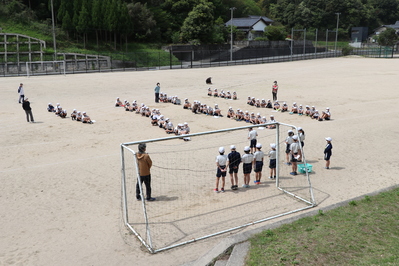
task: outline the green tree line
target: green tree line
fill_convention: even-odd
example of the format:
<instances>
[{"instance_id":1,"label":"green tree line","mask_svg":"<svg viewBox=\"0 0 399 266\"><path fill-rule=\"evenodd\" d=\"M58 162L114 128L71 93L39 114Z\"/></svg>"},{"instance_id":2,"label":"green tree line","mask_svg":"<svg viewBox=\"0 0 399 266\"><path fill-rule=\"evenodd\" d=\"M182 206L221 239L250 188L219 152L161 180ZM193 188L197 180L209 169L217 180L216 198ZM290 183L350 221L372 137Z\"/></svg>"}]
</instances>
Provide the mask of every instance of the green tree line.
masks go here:
<instances>
[{"instance_id":1,"label":"green tree line","mask_svg":"<svg viewBox=\"0 0 399 266\"><path fill-rule=\"evenodd\" d=\"M266 16L274 20L276 26L284 26L287 32L292 28L320 29L318 30L335 29L337 18L336 13L340 13L340 36L349 37L351 27L369 27L370 31L381 25L388 24L394 24L399 18L399 0L230 0L151 0L147 1L135 0L53 0L56 27L66 32L67 38L73 38L82 42L112 42L116 45L131 42L190 43L222 43L227 41L229 32L224 25L230 18L230 8L235 6L234 17L245 17L249 15ZM0 0L0 16L6 17L18 23L28 23L33 20L44 21L51 24L51 0Z\"/></svg>"}]
</instances>

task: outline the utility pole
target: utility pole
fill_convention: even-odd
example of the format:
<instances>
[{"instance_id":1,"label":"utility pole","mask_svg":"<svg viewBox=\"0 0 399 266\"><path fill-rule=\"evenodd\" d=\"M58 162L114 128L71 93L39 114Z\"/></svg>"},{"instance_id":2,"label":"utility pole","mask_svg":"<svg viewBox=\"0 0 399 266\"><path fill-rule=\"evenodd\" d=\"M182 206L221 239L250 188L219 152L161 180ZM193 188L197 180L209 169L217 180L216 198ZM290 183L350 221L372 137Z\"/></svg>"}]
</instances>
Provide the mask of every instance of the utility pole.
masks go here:
<instances>
[{"instance_id":1,"label":"utility pole","mask_svg":"<svg viewBox=\"0 0 399 266\"><path fill-rule=\"evenodd\" d=\"M233 11L237 9L235 7L231 7L233 8L230 8L231 12L231 24L230 22L231 30L231 36L230 51L230 61L233 61Z\"/></svg>"},{"instance_id":2,"label":"utility pole","mask_svg":"<svg viewBox=\"0 0 399 266\"><path fill-rule=\"evenodd\" d=\"M56 43L55 28L54 13L53 0L51 0L51 4L52 18L52 30L53 36L54 52L54 60L57 60Z\"/></svg>"},{"instance_id":3,"label":"utility pole","mask_svg":"<svg viewBox=\"0 0 399 266\"><path fill-rule=\"evenodd\" d=\"M342 13L335 13L337 16L337 22L336 31L335 46L334 52L336 55L337 45L338 36L339 20L339 15Z\"/></svg>"}]
</instances>

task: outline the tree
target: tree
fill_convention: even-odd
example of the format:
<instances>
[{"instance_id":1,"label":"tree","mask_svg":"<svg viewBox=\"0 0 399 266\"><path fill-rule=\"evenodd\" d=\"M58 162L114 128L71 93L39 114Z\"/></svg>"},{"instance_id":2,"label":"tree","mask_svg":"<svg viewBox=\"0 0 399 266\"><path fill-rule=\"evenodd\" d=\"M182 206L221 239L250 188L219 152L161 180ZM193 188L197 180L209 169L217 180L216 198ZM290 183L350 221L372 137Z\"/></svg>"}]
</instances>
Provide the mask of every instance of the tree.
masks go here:
<instances>
[{"instance_id":1,"label":"tree","mask_svg":"<svg viewBox=\"0 0 399 266\"><path fill-rule=\"evenodd\" d=\"M214 22L213 11L213 4L204 0L201 3L194 7L192 11L188 15L183 24L181 28L181 34L183 41L197 40L201 42L209 43L211 41Z\"/></svg>"},{"instance_id":2,"label":"tree","mask_svg":"<svg viewBox=\"0 0 399 266\"><path fill-rule=\"evenodd\" d=\"M274 26L270 25L265 28L265 36L269 39L267 40L274 41L285 40L287 33L284 27L282 26Z\"/></svg>"},{"instance_id":3,"label":"tree","mask_svg":"<svg viewBox=\"0 0 399 266\"><path fill-rule=\"evenodd\" d=\"M385 46L394 46L399 39L399 37L397 34L395 29L391 28L387 28L387 29L379 34L378 41L380 45Z\"/></svg>"},{"instance_id":4,"label":"tree","mask_svg":"<svg viewBox=\"0 0 399 266\"><path fill-rule=\"evenodd\" d=\"M131 2L133 3L127 4L127 8L133 30L134 37L139 40L147 39L152 33L153 28L156 26L156 21L154 20L152 12L147 8L147 3L143 4L139 2L135 3Z\"/></svg>"}]
</instances>

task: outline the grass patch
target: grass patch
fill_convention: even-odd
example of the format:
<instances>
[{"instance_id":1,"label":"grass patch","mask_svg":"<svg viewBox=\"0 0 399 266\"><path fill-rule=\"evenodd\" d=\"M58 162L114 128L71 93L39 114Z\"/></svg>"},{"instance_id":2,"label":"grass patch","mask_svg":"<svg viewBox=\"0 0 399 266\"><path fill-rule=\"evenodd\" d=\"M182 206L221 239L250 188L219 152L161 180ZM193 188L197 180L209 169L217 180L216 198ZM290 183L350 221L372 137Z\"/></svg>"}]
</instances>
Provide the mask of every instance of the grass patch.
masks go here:
<instances>
[{"instance_id":1,"label":"grass patch","mask_svg":"<svg viewBox=\"0 0 399 266\"><path fill-rule=\"evenodd\" d=\"M317 215L301 219L291 224L284 225L274 230L267 230L251 238L251 246L246 265L350 265L399 265L399 188L372 197L368 196L358 201L351 201L348 205L326 212L319 211Z\"/></svg>"}]
</instances>

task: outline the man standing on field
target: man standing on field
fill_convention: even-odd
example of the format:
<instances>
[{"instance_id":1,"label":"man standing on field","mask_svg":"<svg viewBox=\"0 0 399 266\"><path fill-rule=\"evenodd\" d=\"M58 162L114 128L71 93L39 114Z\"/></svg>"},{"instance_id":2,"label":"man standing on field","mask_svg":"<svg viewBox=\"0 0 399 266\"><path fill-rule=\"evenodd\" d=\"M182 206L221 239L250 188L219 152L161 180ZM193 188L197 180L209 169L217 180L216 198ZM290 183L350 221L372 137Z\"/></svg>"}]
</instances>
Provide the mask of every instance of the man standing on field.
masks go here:
<instances>
[{"instance_id":1,"label":"man standing on field","mask_svg":"<svg viewBox=\"0 0 399 266\"><path fill-rule=\"evenodd\" d=\"M160 83L157 83L155 89L154 88L155 96L155 102L158 103L159 101L160 86Z\"/></svg>"}]
</instances>

